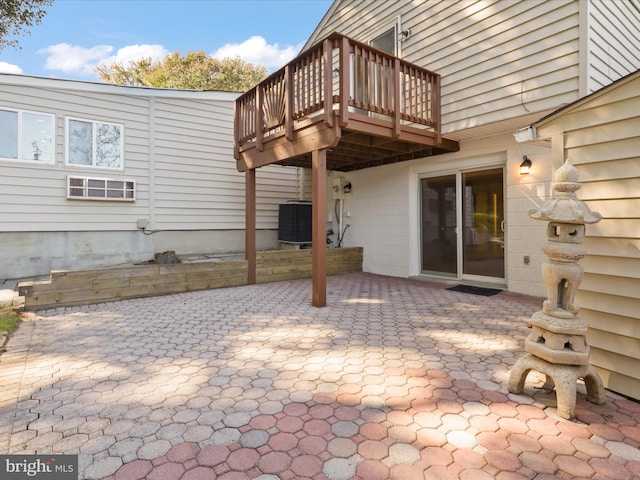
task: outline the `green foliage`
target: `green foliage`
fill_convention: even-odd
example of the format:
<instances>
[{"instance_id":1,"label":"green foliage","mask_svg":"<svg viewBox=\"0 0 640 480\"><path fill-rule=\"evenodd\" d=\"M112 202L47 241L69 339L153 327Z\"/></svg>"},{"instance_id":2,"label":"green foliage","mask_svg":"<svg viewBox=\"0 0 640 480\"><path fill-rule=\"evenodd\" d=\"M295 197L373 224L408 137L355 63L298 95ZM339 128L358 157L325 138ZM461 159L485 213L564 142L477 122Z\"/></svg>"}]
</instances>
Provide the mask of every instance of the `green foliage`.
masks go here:
<instances>
[{"instance_id":1,"label":"green foliage","mask_svg":"<svg viewBox=\"0 0 640 480\"><path fill-rule=\"evenodd\" d=\"M53 0L0 0L0 52L6 47L20 48L18 40L9 38L9 37L18 35L22 33L29 34L29 27L40 24L46 13L44 7L52 5Z\"/></svg>"},{"instance_id":2,"label":"green foliage","mask_svg":"<svg viewBox=\"0 0 640 480\"><path fill-rule=\"evenodd\" d=\"M238 58L233 59L227 58L219 60L206 55L204 51L190 52L183 56L178 52L174 52L166 56L160 61L154 61L150 58L145 58L125 65L117 62L108 66L98 67L96 71L102 81L123 85L165 88L230 91L243 92L252 87L266 77L267 71L264 67L245 62Z\"/></svg>"},{"instance_id":3,"label":"green foliage","mask_svg":"<svg viewBox=\"0 0 640 480\"><path fill-rule=\"evenodd\" d=\"M17 329L20 319L16 309L10 306L0 306L0 335L4 334L8 334Z\"/></svg>"}]
</instances>

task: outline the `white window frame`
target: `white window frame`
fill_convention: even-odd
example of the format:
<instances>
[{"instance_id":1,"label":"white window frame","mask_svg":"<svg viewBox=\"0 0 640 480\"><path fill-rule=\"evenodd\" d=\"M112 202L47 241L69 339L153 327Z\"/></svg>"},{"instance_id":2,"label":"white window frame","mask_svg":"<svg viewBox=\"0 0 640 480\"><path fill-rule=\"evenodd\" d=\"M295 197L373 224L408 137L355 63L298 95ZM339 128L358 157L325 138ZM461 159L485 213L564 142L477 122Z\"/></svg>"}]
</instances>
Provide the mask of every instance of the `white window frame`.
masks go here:
<instances>
[{"instance_id":1,"label":"white window frame","mask_svg":"<svg viewBox=\"0 0 640 480\"><path fill-rule=\"evenodd\" d=\"M4 107L0 106L0 110L7 112L12 112L17 114L18 123L17 138L17 157L0 157L1 160L15 161L20 162L26 162L34 164L43 164L48 165L55 164L56 150L55 146L56 132L56 128L55 115L50 113L41 112ZM23 115L26 114L39 115L43 117L49 118L51 131L51 136L50 140L51 144L50 154L50 158L46 160L36 160L32 158L25 158L24 155L22 138L24 133L23 120Z\"/></svg>"},{"instance_id":2,"label":"white window frame","mask_svg":"<svg viewBox=\"0 0 640 480\"><path fill-rule=\"evenodd\" d=\"M65 117L65 138L66 142L65 153L65 165L76 168L80 168L103 169L124 171L124 125L117 123L107 121L91 120L83 118L73 117L68 117ZM113 126L120 129L119 147L120 159L120 164L116 167L101 165L96 165L97 139L97 124ZM70 163L70 121L76 121L91 124L92 128L92 153L92 163L88 164Z\"/></svg>"},{"instance_id":3,"label":"white window frame","mask_svg":"<svg viewBox=\"0 0 640 480\"><path fill-rule=\"evenodd\" d=\"M399 24L396 22L387 25L386 28L380 29L373 34L368 41L368 45L372 46L373 42L380 38L391 30L393 31L392 35L394 42L394 52L387 52L391 55L398 57L399 45L398 35L399 29Z\"/></svg>"},{"instance_id":4,"label":"white window frame","mask_svg":"<svg viewBox=\"0 0 640 480\"><path fill-rule=\"evenodd\" d=\"M136 184L135 180L127 179L122 179L68 175L67 178L67 200L74 200L110 201L125 202L134 202L136 199Z\"/></svg>"}]
</instances>

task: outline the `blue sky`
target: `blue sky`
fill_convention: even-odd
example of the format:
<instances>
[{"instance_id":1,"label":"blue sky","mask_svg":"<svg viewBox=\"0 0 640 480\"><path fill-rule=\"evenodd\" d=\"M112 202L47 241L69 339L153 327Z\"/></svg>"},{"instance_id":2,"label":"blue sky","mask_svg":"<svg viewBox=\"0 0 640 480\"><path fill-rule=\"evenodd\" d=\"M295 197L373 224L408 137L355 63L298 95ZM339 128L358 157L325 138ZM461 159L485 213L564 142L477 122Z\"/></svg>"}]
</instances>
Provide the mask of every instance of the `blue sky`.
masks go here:
<instances>
[{"instance_id":1,"label":"blue sky","mask_svg":"<svg viewBox=\"0 0 640 480\"><path fill-rule=\"evenodd\" d=\"M21 49L6 48L0 52L0 72L92 81L99 80L93 69L98 65L119 62L126 63L144 57L160 58L171 52L203 51L217 58L238 56L244 60L266 66L270 72L280 67L297 54L331 5L332 0L54 0L41 24L30 28L30 34L18 37Z\"/></svg>"}]
</instances>

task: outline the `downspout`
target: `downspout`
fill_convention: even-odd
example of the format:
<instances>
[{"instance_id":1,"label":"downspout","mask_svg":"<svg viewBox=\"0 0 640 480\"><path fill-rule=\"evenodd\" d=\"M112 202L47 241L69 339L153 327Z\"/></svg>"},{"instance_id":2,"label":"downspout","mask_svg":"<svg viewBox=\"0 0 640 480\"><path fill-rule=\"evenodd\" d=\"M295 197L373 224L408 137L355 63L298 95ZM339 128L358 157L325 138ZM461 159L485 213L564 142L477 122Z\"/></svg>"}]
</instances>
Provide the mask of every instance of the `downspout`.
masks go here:
<instances>
[{"instance_id":1,"label":"downspout","mask_svg":"<svg viewBox=\"0 0 640 480\"><path fill-rule=\"evenodd\" d=\"M156 156L156 124L155 120L156 116L155 103L155 97L151 96L149 99L148 116L149 114L148 131L148 204L149 226L149 230L154 230L155 228L156 190L155 172Z\"/></svg>"},{"instance_id":2,"label":"downspout","mask_svg":"<svg viewBox=\"0 0 640 480\"><path fill-rule=\"evenodd\" d=\"M590 41L589 30L591 3L592 0L578 1L578 5L579 51L578 93L578 98L581 98L589 94L589 79L591 67L589 63Z\"/></svg>"}]
</instances>

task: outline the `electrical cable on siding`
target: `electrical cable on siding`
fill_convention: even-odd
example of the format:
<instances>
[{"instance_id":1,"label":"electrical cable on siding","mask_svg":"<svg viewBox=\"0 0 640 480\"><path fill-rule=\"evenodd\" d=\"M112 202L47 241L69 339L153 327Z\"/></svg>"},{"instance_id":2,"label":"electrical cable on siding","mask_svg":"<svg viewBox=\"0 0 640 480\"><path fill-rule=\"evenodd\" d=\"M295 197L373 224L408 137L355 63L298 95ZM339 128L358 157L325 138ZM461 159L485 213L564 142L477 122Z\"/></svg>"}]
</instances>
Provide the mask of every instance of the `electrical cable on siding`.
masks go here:
<instances>
[{"instance_id":1,"label":"electrical cable on siding","mask_svg":"<svg viewBox=\"0 0 640 480\"><path fill-rule=\"evenodd\" d=\"M339 214L338 207L340 200L336 199L334 203L334 212L336 220L338 224L338 233L337 244L336 248L340 248L344 237L344 234L349 225L347 225L340 233L340 218Z\"/></svg>"},{"instance_id":2,"label":"electrical cable on siding","mask_svg":"<svg viewBox=\"0 0 640 480\"><path fill-rule=\"evenodd\" d=\"M344 235L346 231L350 226L350 224L346 224L345 228L343 230L341 235L340 236L339 241L337 247L338 248L340 248L343 240L344 239Z\"/></svg>"}]
</instances>

